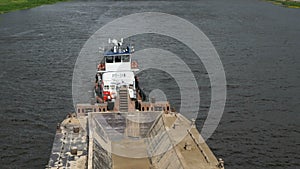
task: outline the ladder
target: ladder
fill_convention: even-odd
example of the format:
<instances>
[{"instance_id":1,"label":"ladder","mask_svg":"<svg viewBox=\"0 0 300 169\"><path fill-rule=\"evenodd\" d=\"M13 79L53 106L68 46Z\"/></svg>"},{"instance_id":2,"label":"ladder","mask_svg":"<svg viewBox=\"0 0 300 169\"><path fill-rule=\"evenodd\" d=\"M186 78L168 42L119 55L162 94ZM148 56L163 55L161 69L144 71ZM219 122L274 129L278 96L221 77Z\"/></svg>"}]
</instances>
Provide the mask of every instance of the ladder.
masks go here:
<instances>
[{"instance_id":1,"label":"ladder","mask_svg":"<svg viewBox=\"0 0 300 169\"><path fill-rule=\"evenodd\" d=\"M119 111L122 112L128 112L128 91L126 87L121 87L119 91Z\"/></svg>"}]
</instances>

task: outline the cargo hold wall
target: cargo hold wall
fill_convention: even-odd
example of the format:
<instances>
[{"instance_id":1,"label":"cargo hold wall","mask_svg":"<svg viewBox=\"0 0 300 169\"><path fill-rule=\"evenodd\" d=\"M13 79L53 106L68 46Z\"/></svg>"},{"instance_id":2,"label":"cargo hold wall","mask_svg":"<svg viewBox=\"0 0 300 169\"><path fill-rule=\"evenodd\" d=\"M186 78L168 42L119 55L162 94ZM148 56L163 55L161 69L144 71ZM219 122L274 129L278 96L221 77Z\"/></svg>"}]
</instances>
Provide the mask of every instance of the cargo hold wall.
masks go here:
<instances>
[{"instance_id":1,"label":"cargo hold wall","mask_svg":"<svg viewBox=\"0 0 300 169\"><path fill-rule=\"evenodd\" d=\"M172 142L166 130L162 116L160 116L156 121L150 130L148 134L147 145L148 149L148 153L152 167L156 169L183 169L183 167L173 147Z\"/></svg>"}]
</instances>

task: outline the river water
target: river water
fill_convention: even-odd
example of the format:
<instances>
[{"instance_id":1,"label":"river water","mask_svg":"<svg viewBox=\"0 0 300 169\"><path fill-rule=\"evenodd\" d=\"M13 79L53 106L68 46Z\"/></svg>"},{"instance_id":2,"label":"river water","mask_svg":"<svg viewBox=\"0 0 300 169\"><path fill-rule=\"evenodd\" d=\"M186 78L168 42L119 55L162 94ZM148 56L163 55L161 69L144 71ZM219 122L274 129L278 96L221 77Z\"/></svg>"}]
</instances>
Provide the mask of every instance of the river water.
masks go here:
<instances>
[{"instance_id":1,"label":"river water","mask_svg":"<svg viewBox=\"0 0 300 169\"><path fill-rule=\"evenodd\" d=\"M62 120L68 112L73 112L72 87L72 75L77 56L85 42L94 32L107 23L119 17L139 12L163 12L181 17L189 21L201 29L213 43L222 61L227 79L227 98L225 110L220 123L217 129L207 142L217 157L223 158L227 169L251 168L272 169L295 169L300 167L300 127L299 123L300 101L300 10L276 6L270 3L258 0L210 0L194 1L76 1L59 3L0 15L0 125L0 137L1 155L0 168L43 168L47 163L51 150L56 124ZM182 56L193 72L197 80L201 94L201 101L199 115L197 120L198 128L201 129L209 108L210 100L210 88L207 74L200 60L190 60L184 56L188 50L179 43L165 37L150 34L132 38L137 49L162 46L167 50ZM177 84L163 72L156 70L140 73L141 84L148 95L151 90L159 87L175 107L181 102Z\"/></svg>"}]
</instances>

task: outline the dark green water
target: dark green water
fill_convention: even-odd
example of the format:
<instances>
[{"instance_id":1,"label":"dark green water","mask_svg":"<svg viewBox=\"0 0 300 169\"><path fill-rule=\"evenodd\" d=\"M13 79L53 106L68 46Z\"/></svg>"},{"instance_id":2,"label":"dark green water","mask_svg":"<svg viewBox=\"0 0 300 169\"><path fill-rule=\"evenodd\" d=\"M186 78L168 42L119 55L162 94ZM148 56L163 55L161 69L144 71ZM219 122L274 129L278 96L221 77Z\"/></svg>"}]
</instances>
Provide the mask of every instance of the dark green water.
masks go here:
<instances>
[{"instance_id":1,"label":"dark green water","mask_svg":"<svg viewBox=\"0 0 300 169\"><path fill-rule=\"evenodd\" d=\"M0 125L0 137L1 155L0 168L44 168L48 161L55 132L56 124L62 120L66 114L73 111L72 92L72 76L75 62L81 48L87 39L97 30L108 22L122 16L138 12L164 12L184 18L198 27L209 37L219 54L225 70L228 86L226 107L221 122L212 137L207 142L217 157L223 157L227 169L250 168L273 169L294 169L299 168L300 160L299 150L300 142L300 91L300 10L280 7L263 1L253 0L204 0L197 1L80 1L61 3L0 15ZM140 74L140 80L146 92L157 87L164 90L172 105L178 105L180 98L176 84L169 82L167 75L162 72L154 70ZM201 102L198 123L200 129L210 105L210 89L206 72L199 60L185 60L193 71L201 91ZM165 49L182 56L188 51L185 47L181 47L179 42L172 42L172 39L155 35L143 35L132 38L137 49L161 46ZM166 40L171 43L165 45Z\"/></svg>"}]
</instances>

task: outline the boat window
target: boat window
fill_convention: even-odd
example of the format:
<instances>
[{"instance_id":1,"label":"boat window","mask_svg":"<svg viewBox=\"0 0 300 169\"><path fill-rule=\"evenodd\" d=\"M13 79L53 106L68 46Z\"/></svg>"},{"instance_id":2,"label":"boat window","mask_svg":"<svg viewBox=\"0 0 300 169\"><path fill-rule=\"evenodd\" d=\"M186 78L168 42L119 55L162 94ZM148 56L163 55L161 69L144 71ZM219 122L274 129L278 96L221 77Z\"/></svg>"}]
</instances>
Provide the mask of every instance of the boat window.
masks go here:
<instances>
[{"instance_id":1,"label":"boat window","mask_svg":"<svg viewBox=\"0 0 300 169\"><path fill-rule=\"evenodd\" d=\"M129 62L130 60L130 59L129 55L123 55L122 58L122 62Z\"/></svg>"},{"instance_id":2,"label":"boat window","mask_svg":"<svg viewBox=\"0 0 300 169\"><path fill-rule=\"evenodd\" d=\"M115 62L121 62L121 56L115 56Z\"/></svg>"},{"instance_id":3,"label":"boat window","mask_svg":"<svg viewBox=\"0 0 300 169\"><path fill-rule=\"evenodd\" d=\"M105 90L109 90L109 86L107 85L105 85L104 88Z\"/></svg>"},{"instance_id":4,"label":"boat window","mask_svg":"<svg viewBox=\"0 0 300 169\"><path fill-rule=\"evenodd\" d=\"M106 63L113 63L113 56L106 56Z\"/></svg>"},{"instance_id":5,"label":"boat window","mask_svg":"<svg viewBox=\"0 0 300 169\"><path fill-rule=\"evenodd\" d=\"M115 85L110 85L111 90L115 90Z\"/></svg>"}]
</instances>

